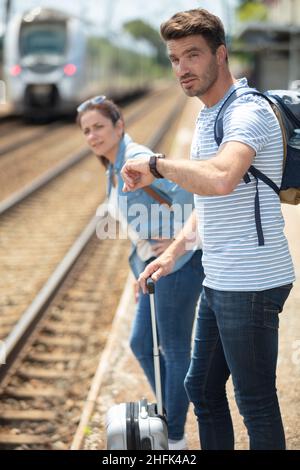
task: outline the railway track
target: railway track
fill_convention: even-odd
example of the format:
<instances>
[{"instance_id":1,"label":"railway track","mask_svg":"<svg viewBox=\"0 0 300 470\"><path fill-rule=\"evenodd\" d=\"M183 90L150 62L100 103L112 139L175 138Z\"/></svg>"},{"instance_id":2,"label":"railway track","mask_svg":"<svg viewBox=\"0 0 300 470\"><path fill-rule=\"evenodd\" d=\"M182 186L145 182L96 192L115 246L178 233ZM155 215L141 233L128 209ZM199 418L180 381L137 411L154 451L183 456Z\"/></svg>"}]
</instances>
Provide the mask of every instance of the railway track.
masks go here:
<instances>
[{"instance_id":1,"label":"railway track","mask_svg":"<svg viewBox=\"0 0 300 470\"><path fill-rule=\"evenodd\" d=\"M0 341L5 338L13 326L19 319L22 313L32 301L81 231L83 227L95 213L97 205L103 200L105 192L105 175L97 160L89 153L88 157L68 169L62 174L53 179L45 187L35 191L31 196L6 211L1 217L1 228L0 251L1 262L0 272L2 280L0 287ZM157 112L162 116L162 109L165 105L164 113L168 113L167 103L170 108L173 103L169 96L167 102L163 101ZM134 132L140 132L135 122L128 130ZM144 132L146 118L137 122Z\"/></svg>"},{"instance_id":2,"label":"railway track","mask_svg":"<svg viewBox=\"0 0 300 470\"><path fill-rule=\"evenodd\" d=\"M1 118L1 114L0 117L0 137L2 142L2 138L10 134L11 135L21 127L19 118L14 117L10 116L6 116Z\"/></svg>"},{"instance_id":3,"label":"railway track","mask_svg":"<svg viewBox=\"0 0 300 470\"><path fill-rule=\"evenodd\" d=\"M60 122L56 122L43 126L44 127L39 126L25 125L21 122L17 122L15 125L7 127L7 131L10 132L4 134L2 129L0 128L0 132L2 131L2 135L0 134L1 140L0 153L0 157L7 154L19 149L23 149L23 147L30 144L34 141L48 135L48 133L62 126Z\"/></svg>"},{"instance_id":4,"label":"railway track","mask_svg":"<svg viewBox=\"0 0 300 470\"><path fill-rule=\"evenodd\" d=\"M99 241L92 235L75 264L71 265L61 281L40 311L38 323L27 334L27 340L21 339L21 346L15 345L17 354L11 354L14 360L5 367L6 375L2 377L0 445L5 448L65 449L69 446L80 415L81 405L98 362L100 352L108 336L110 326L127 274L128 241ZM22 321L21 314L43 285L85 224L89 221L104 193L104 174L100 177L102 188L99 188L99 168L95 158L87 158L7 212L0 218L5 230L5 241L1 240L0 251L6 255L4 265L6 284L3 289L4 301L0 320L2 341L13 333ZM150 123L156 122L159 129L164 121L166 129L174 118L174 104L177 98L177 108L180 112L177 95L162 100L151 108L150 115L146 118L141 115L139 121L129 126L128 130L135 139L153 144L163 138L163 132L156 133ZM31 235L25 239L28 244L24 249L24 237L26 232ZM12 233L13 227L18 227L18 234ZM16 253L16 245L23 250ZM16 269L8 269L13 265Z\"/></svg>"},{"instance_id":5,"label":"railway track","mask_svg":"<svg viewBox=\"0 0 300 470\"><path fill-rule=\"evenodd\" d=\"M22 200L25 194L30 194L39 187L44 185L46 181L53 179L63 169L68 169L72 164L90 155L83 143L83 139L77 125L68 123L55 122L45 127L35 126L30 129L19 127L21 124L15 123L17 128L7 135L6 140L1 139L0 156L0 214L18 201ZM163 94L167 94L165 89L150 93L146 98L125 108L124 113L127 125L131 125L138 121L145 112L157 105ZM1 157L1 148L4 153Z\"/></svg>"},{"instance_id":6,"label":"railway track","mask_svg":"<svg viewBox=\"0 0 300 470\"><path fill-rule=\"evenodd\" d=\"M32 335L30 343L22 352L1 397L1 413L0 446L8 447L21 446L34 446L34 448L63 449L67 447L75 431L81 410L82 402L87 392L87 387L95 370L99 354L104 346L127 273L127 241L118 243L108 240L100 243L97 239L93 238L48 309L46 315Z\"/></svg>"}]
</instances>

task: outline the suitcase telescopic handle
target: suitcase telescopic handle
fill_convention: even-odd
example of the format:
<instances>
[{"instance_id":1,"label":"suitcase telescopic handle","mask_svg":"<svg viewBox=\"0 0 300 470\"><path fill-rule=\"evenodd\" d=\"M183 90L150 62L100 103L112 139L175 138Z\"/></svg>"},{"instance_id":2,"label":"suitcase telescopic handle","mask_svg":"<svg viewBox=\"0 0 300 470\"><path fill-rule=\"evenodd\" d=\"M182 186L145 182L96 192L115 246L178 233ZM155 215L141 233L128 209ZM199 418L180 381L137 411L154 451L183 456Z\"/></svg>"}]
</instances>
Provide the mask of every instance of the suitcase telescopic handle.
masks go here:
<instances>
[{"instance_id":1,"label":"suitcase telescopic handle","mask_svg":"<svg viewBox=\"0 0 300 470\"><path fill-rule=\"evenodd\" d=\"M150 277L146 280L146 284L148 291L149 294L154 294L155 290L155 284L152 278Z\"/></svg>"},{"instance_id":2,"label":"suitcase telescopic handle","mask_svg":"<svg viewBox=\"0 0 300 470\"><path fill-rule=\"evenodd\" d=\"M163 416L164 412L163 411L162 388L161 382L160 363L160 357L157 330L156 322L155 305L154 293L155 291L155 284L152 278L150 276L146 281L148 291L150 298L151 322L152 326L153 348L154 369L155 381L155 389L157 404L157 411L160 416Z\"/></svg>"}]
</instances>

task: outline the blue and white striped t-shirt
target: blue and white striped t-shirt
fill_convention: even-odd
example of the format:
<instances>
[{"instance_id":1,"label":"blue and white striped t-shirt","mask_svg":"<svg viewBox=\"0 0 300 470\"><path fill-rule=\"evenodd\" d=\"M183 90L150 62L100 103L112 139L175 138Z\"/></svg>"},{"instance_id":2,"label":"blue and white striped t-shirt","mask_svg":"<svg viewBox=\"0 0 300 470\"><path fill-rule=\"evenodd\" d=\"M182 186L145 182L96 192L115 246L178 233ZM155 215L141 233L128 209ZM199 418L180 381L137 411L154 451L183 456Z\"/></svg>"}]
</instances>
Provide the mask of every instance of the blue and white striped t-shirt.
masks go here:
<instances>
[{"instance_id":1,"label":"blue and white striped t-shirt","mask_svg":"<svg viewBox=\"0 0 300 470\"><path fill-rule=\"evenodd\" d=\"M256 189L255 179L250 175L251 182L247 184L242 180L231 194L223 196L195 196L195 205L199 221L199 230L203 244L203 264L206 277L204 281L204 285L217 290L232 291L252 291L269 289L294 282L294 270L286 238L284 234L284 224L279 197L268 185L259 180L259 193L261 217L265 246L258 246L254 209L254 200ZM237 141L245 143L254 149L256 154L252 164L280 186L282 175L283 145L281 131L278 121L266 100L259 96L247 95L236 99L226 110L223 123L224 131L223 143L230 141ZM246 79L241 79L231 87L227 94L214 107L204 107L198 116L191 151L191 158L195 160L208 160L214 157L218 149L214 136L214 125L217 114L226 97L236 88L244 87L247 83Z\"/></svg>"}]
</instances>

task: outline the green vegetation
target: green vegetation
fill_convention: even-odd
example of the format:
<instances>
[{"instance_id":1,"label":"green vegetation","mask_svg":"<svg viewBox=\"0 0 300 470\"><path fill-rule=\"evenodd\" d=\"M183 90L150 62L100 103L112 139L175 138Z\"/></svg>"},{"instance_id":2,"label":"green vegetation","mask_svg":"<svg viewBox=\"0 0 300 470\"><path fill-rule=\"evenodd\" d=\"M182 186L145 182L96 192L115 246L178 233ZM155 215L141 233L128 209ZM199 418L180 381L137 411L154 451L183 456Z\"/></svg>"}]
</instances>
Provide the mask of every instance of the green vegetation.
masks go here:
<instances>
[{"instance_id":1,"label":"green vegetation","mask_svg":"<svg viewBox=\"0 0 300 470\"><path fill-rule=\"evenodd\" d=\"M92 434L92 430L90 426L85 426L84 431L84 435L87 437L91 435Z\"/></svg>"},{"instance_id":2,"label":"green vegetation","mask_svg":"<svg viewBox=\"0 0 300 470\"><path fill-rule=\"evenodd\" d=\"M237 9L237 16L239 20L243 22L250 21L266 21L268 14L268 10L266 6L258 0L241 0L239 5Z\"/></svg>"},{"instance_id":3,"label":"green vegetation","mask_svg":"<svg viewBox=\"0 0 300 470\"><path fill-rule=\"evenodd\" d=\"M161 78L166 76L166 68L158 64L155 56L144 55L122 45L121 41L100 37L95 37L89 39L89 54L87 54L88 60L86 67L89 71L90 76L93 76L94 80L101 83L101 93L113 93L116 89L121 89L130 91L140 87L142 88L146 81L150 82L157 78Z\"/></svg>"},{"instance_id":4,"label":"green vegetation","mask_svg":"<svg viewBox=\"0 0 300 470\"><path fill-rule=\"evenodd\" d=\"M169 66L169 62L166 53L165 46L157 30L147 23L140 19L136 19L128 22L123 25L123 29L137 39L143 39L149 42L150 45L155 49L156 53L156 60L159 65L165 66Z\"/></svg>"}]
</instances>

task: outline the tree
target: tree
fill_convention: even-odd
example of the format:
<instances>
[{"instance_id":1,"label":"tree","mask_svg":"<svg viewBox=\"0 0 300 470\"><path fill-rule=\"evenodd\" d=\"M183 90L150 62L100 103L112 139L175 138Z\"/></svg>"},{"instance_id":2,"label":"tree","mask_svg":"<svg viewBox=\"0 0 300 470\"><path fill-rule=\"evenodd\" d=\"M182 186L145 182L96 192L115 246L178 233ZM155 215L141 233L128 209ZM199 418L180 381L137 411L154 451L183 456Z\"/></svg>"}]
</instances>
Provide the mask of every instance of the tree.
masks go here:
<instances>
[{"instance_id":1,"label":"tree","mask_svg":"<svg viewBox=\"0 0 300 470\"><path fill-rule=\"evenodd\" d=\"M239 20L244 22L247 21L267 21L268 12L267 7L261 1L257 0L240 0L240 4L237 10L237 15Z\"/></svg>"},{"instance_id":2,"label":"tree","mask_svg":"<svg viewBox=\"0 0 300 470\"><path fill-rule=\"evenodd\" d=\"M123 29L137 39L143 39L149 42L153 46L156 51L156 59L158 64L163 65L168 65L168 61L165 50L165 46L157 30L147 23L139 19L128 21L123 25Z\"/></svg>"}]
</instances>

